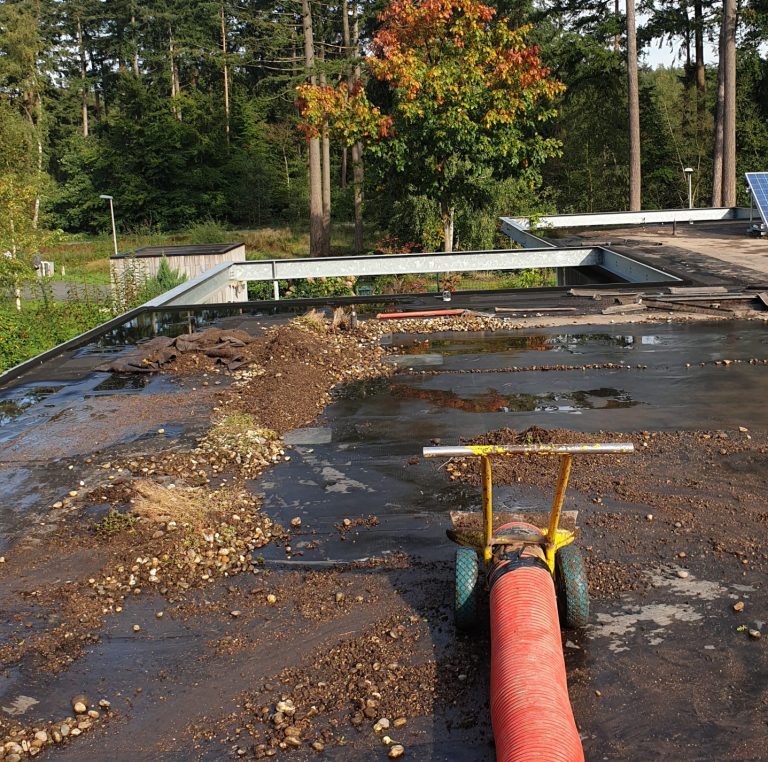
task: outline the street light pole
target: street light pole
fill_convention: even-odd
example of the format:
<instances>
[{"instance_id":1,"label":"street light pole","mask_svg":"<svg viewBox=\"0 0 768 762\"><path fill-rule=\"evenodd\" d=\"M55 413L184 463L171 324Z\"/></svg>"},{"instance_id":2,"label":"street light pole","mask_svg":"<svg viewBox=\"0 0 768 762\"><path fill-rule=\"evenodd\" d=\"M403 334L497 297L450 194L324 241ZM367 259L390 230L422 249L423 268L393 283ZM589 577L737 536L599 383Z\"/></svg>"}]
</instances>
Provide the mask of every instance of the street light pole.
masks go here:
<instances>
[{"instance_id":1,"label":"street light pole","mask_svg":"<svg viewBox=\"0 0 768 762\"><path fill-rule=\"evenodd\" d=\"M690 167L686 167L683 171L687 177L688 191L689 209L693 209L692 196L692 176L694 169Z\"/></svg>"},{"instance_id":2,"label":"street light pole","mask_svg":"<svg viewBox=\"0 0 768 762\"><path fill-rule=\"evenodd\" d=\"M101 194L99 198L109 201L111 220L114 251L115 256L118 256L118 246L117 241L115 220L113 202L113 198L111 195Z\"/></svg>"}]
</instances>

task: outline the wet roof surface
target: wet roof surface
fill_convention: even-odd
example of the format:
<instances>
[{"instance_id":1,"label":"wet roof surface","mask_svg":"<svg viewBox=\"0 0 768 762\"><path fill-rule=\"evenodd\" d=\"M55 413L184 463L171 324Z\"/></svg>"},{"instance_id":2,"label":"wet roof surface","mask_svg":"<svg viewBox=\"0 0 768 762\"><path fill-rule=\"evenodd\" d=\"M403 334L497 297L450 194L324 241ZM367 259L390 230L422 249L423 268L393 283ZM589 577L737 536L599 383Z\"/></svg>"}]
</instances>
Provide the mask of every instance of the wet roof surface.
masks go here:
<instances>
[{"instance_id":1,"label":"wet roof surface","mask_svg":"<svg viewBox=\"0 0 768 762\"><path fill-rule=\"evenodd\" d=\"M768 368L748 364L748 359L768 357L768 339L761 323L731 321L726 323L584 326L474 336L448 333L424 337L394 336L404 351L396 360L404 372L331 405L313 425L288 435L293 456L252 484L270 515L283 522L300 515L308 528L299 565L386 555L399 550L449 569L454 549L444 538L448 510L477 508L478 490L446 479L425 462L408 469L403 463L436 438L446 445L494 428L561 427L585 432L735 428L768 429ZM629 592L617 600L595 602L594 624L586 635L566 637L565 651L574 700L588 758L698 760L727 747L734 734L765 734L765 725L755 714L767 672L764 658L747 643L733 641L732 623L720 610L740 596L764 606L764 574L734 572L727 580L704 566L684 584L671 573L661 555L644 559L655 590L651 597ZM157 446L156 427L165 425L169 446L194 436L201 417L174 403L190 391L171 377L116 377L92 372L93 365L131 345L134 337L117 335L84 349L0 394L0 472L6 498L0 511L0 550L28 526L43 520L47 506L72 484L69 466L88 453L101 460L131 449ZM227 623L154 622L153 601L129 602L131 620L154 632L150 643L125 636L114 621L88 655L60 677L28 675L14 668L0 679L0 705L22 691L39 698L42 715L82 689L121 697L124 721L56 753L62 760L102 760L106 747L117 760L136 751L160 760L223 759L225 745L192 750L184 736L183 713L202 706L207 713L225 712L234 689L269 673L269 653L240 664L234 659L195 665L209 640L228 631ZM493 760L487 726L461 727L449 712L412 722L411 756L427 760ZM120 402L138 394L171 400L156 418L133 420ZM497 505L546 504L548 496L533 487L498 488ZM620 367L571 371L496 372L513 367L610 363ZM340 534L337 525L342 517L377 516L379 524ZM430 635L436 650L454 637L450 624L432 622ZM477 708L486 705L487 675L483 669L468 698ZM419 610L419 591L391 572L392 585ZM276 568L292 568L281 551L268 547L265 561ZM337 760L359 760L361 752L354 742L330 755ZM187 330L186 322L175 317L162 326L170 334ZM233 316L224 320L231 327L253 327L254 318ZM473 645L484 664L488 647L487 634L481 634ZM573 495L573 506L585 512L593 508L587 496ZM719 680L735 698L724 699L717 690L699 700ZM95 418L106 439L91 437ZM266 622L265 638L280 624ZM631 507L608 504L608 509L633 511ZM584 543L600 541L593 529Z\"/></svg>"}]
</instances>

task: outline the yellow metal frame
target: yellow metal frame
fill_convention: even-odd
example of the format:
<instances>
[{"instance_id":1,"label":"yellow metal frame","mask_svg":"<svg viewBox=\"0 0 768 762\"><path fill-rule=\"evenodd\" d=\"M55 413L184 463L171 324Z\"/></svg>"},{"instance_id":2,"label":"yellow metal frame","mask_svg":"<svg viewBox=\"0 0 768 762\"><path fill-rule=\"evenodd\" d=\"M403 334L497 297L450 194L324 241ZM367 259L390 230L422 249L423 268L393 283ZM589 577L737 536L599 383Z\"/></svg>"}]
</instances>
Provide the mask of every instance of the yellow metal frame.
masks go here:
<instances>
[{"instance_id":1,"label":"yellow metal frame","mask_svg":"<svg viewBox=\"0 0 768 762\"><path fill-rule=\"evenodd\" d=\"M548 525L542 531L546 539L544 543L545 560L550 570L554 575L555 557L558 550L574 541L576 533L559 527L563 504L572 464L572 456L568 454L560 455L560 468L555 493L549 514ZM491 456L498 453L492 452L475 452L481 458L482 490L482 501L484 536L483 560L487 566L492 560L494 546L500 543L493 538L493 494ZM471 447L471 449L483 450L492 449L484 447Z\"/></svg>"},{"instance_id":2,"label":"yellow metal frame","mask_svg":"<svg viewBox=\"0 0 768 762\"><path fill-rule=\"evenodd\" d=\"M427 447L423 452L425 457L455 456L464 457L479 457L481 461L483 527L484 540L482 557L487 567L491 565L495 545L504 545L504 538L493 538L493 510L492 457L529 456L559 456L561 465L546 528L540 528L543 539L542 545L548 569L554 574L556 552L574 541L576 533L559 527L565 495L571 471L573 454L620 454L632 452L635 447L629 443L585 443L569 445L545 444L515 445L472 445L460 447Z\"/></svg>"}]
</instances>

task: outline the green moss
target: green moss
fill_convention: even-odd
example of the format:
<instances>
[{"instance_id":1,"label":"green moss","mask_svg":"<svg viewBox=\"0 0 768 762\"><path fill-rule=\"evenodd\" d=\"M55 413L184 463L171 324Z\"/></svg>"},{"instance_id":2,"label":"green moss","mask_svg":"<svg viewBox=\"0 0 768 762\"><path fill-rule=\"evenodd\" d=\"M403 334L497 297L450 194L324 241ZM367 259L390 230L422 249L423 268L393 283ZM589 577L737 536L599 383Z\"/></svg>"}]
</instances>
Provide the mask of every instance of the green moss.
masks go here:
<instances>
[{"instance_id":1,"label":"green moss","mask_svg":"<svg viewBox=\"0 0 768 762\"><path fill-rule=\"evenodd\" d=\"M111 537L124 531L133 529L137 521L136 517L128 513L122 513L112 508L107 515L99 521L93 524L94 530L101 535Z\"/></svg>"}]
</instances>

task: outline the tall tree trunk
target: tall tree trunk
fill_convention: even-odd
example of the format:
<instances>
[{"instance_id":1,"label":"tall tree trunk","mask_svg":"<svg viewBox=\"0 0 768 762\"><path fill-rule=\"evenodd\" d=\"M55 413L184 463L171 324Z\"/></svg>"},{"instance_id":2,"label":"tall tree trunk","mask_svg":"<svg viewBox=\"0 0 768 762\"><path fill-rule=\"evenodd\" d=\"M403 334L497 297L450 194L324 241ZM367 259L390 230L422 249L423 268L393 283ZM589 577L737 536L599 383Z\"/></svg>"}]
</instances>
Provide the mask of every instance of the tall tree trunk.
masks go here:
<instances>
[{"instance_id":1,"label":"tall tree trunk","mask_svg":"<svg viewBox=\"0 0 768 762\"><path fill-rule=\"evenodd\" d=\"M443 225L444 235L444 253L451 253L453 250L454 228L454 208L445 202L441 202L441 217Z\"/></svg>"},{"instance_id":2,"label":"tall tree trunk","mask_svg":"<svg viewBox=\"0 0 768 762\"><path fill-rule=\"evenodd\" d=\"M17 252L15 233L15 225L12 211L9 218L11 239L11 252L13 257L16 258ZM21 288L17 279L14 285L15 306L17 311L21 311Z\"/></svg>"},{"instance_id":3,"label":"tall tree trunk","mask_svg":"<svg viewBox=\"0 0 768 762\"><path fill-rule=\"evenodd\" d=\"M323 242L323 256L330 256L331 252L331 185L330 162L330 142L328 124L324 121L321 132L322 198ZM319 75L319 84L324 87L327 83L325 72L321 71ZM324 52L321 45L321 61L324 61Z\"/></svg>"},{"instance_id":4,"label":"tall tree trunk","mask_svg":"<svg viewBox=\"0 0 768 762\"><path fill-rule=\"evenodd\" d=\"M697 111L701 120L705 109L705 103L706 81L704 59L704 38L703 17L702 0L694 0L695 40L695 56L697 99Z\"/></svg>"},{"instance_id":5,"label":"tall tree trunk","mask_svg":"<svg viewBox=\"0 0 768 762\"><path fill-rule=\"evenodd\" d=\"M723 154L724 124L725 78L724 74L725 66L724 43L724 18L719 37L718 70L718 81L716 103L713 155L713 165L712 188L711 207L723 207Z\"/></svg>"},{"instance_id":6,"label":"tall tree trunk","mask_svg":"<svg viewBox=\"0 0 768 762\"><path fill-rule=\"evenodd\" d=\"M364 181L363 146L359 140L352 147L353 191L354 219L354 237L353 246L355 254L362 254L364 241L363 221ZM353 21L350 50L350 55L355 62L350 83L350 89L362 80L362 73L358 55L359 45L359 14L356 1L353 7Z\"/></svg>"},{"instance_id":7,"label":"tall tree trunk","mask_svg":"<svg viewBox=\"0 0 768 762\"><path fill-rule=\"evenodd\" d=\"M364 195L363 196L364 180L363 147L361 142L354 143L351 150L352 156L353 180L354 227L354 237L353 246L355 254L361 254L363 251L364 240L363 229L363 207Z\"/></svg>"},{"instance_id":8,"label":"tall tree trunk","mask_svg":"<svg viewBox=\"0 0 768 762\"><path fill-rule=\"evenodd\" d=\"M42 179L43 171L43 147L41 131L43 127L39 122L36 133L37 155L37 163L38 189L36 193L34 204L33 218L32 223L35 230L38 228L39 222L41 199L39 188L39 183Z\"/></svg>"},{"instance_id":9,"label":"tall tree trunk","mask_svg":"<svg viewBox=\"0 0 768 762\"><path fill-rule=\"evenodd\" d=\"M723 14L724 34L724 97L723 120L723 206L732 207L736 205L736 33L737 15L736 0L724 0Z\"/></svg>"},{"instance_id":10,"label":"tall tree trunk","mask_svg":"<svg viewBox=\"0 0 768 762\"><path fill-rule=\"evenodd\" d=\"M178 121L182 121L182 116L180 106L178 102L178 97L180 94L180 86L178 70L175 55L175 47L172 29L169 28L169 54L170 72L171 94L171 107L175 117Z\"/></svg>"},{"instance_id":11,"label":"tall tree trunk","mask_svg":"<svg viewBox=\"0 0 768 762\"><path fill-rule=\"evenodd\" d=\"M627 0L626 5L627 29L627 66L628 80L629 114L630 160L629 173L629 205L630 211L639 211L641 207L641 165L640 142L639 104L638 65L634 0Z\"/></svg>"},{"instance_id":12,"label":"tall tree trunk","mask_svg":"<svg viewBox=\"0 0 768 762\"><path fill-rule=\"evenodd\" d=\"M88 137L89 131L88 98L87 75L86 56L83 41L82 25L80 16L78 15L76 23L81 85L82 132L84 137Z\"/></svg>"},{"instance_id":13,"label":"tall tree trunk","mask_svg":"<svg viewBox=\"0 0 768 762\"><path fill-rule=\"evenodd\" d=\"M222 1L220 10L221 30L221 38L223 65L224 108L225 112L225 135L227 144L230 144L230 109L229 86L229 78L227 54L227 43L225 9L223 0Z\"/></svg>"},{"instance_id":14,"label":"tall tree trunk","mask_svg":"<svg viewBox=\"0 0 768 762\"><path fill-rule=\"evenodd\" d=\"M346 59L351 60L353 56L351 51L350 38L349 13L348 0L342 0L341 5L342 34L343 54ZM345 189L347 185L348 163L348 150L346 145L342 146L341 160L340 183L341 188ZM347 78L350 88L352 81L352 71L350 71Z\"/></svg>"},{"instance_id":15,"label":"tall tree trunk","mask_svg":"<svg viewBox=\"0 0 768 762\"><path fill-rule=\"evenodd\" d=\"M322 132L321 144L322 152L322 210L323 232L323 256L331 256L331 185L330 162L330 142L327 124L324 124Z\"/></svg>"},{"instance_id":16,"label":"tall tree trunk","mask_svg":"<svg viewBox=\"0 0 768 762\"><path fill-rule=\"evenodd\" d=\"M614 6L615 22L617 26L617 30L614 36L614 51L617 52L620 50L620 34L618 30L620 22L620 7L619 0L614 0Z\"/></svg>"},{"instance_id":17,"label":"tall tree trunk","mask_svg":"<svg viewBox=\"0 0 768 762\"><path fill-rule=\"evenodd\" d=\"M33 208L32 229L38 229L41 202L40 191L43 172L43 150L42 99L38 87L38 79L36 68L32 80L31 89L25 93L23 107L29 121L36 145L37 171L36 193Z\"/></svg>"},{"instance_id":18,"label":"tall tree trunk","mask_svg":"<svg viewBox=\"0 0 768 762\"><path fill-rule=\"evenodd\" d=\"M309 138L309 179L310 201L310 256L322 256L324 239L321 167L321 151L319 138ZM302 0L302 22L304 41L304 50L305 66L310 84L316 84L314 45L311 10L309 0Z\"/></svg>"},{"instance_id":19,"label":"tall tree trunk","mask_svg":"<svg viewBox=\"0 0 768 762\"><path fill-rule=\"evenodd\" d=\"M135 13L132 11L131 20L131 26L133 37L133 46L134 50L133 59L133 70L134 76L138 78L140 73L139 66L139 49L137 27Z\"/></svg>"}]
</instances>

